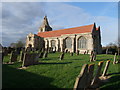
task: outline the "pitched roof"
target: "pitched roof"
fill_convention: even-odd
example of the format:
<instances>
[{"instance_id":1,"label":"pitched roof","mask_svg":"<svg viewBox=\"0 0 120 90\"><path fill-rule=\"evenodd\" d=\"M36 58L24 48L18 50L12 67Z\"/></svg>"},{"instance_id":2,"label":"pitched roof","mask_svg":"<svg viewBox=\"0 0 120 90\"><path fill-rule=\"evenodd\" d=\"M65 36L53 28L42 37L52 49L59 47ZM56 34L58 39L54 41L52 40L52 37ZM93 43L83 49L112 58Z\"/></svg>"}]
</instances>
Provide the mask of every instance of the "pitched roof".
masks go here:
<instances>
[{"instance_id":1,"label":"pitched roof","mask_svg":"<svg viewBox=\"0 0 120 90\"><path fill-rule=\"evenodd\" d=\"M38 36L43 37L55 37L60 36L66 34L71 34L84 33L92 32L92 31L94 24L92 24L90 25L82 26L78 27L70 28L57 30L44 32L38 32Z\"/></svg>"}]
</instances>

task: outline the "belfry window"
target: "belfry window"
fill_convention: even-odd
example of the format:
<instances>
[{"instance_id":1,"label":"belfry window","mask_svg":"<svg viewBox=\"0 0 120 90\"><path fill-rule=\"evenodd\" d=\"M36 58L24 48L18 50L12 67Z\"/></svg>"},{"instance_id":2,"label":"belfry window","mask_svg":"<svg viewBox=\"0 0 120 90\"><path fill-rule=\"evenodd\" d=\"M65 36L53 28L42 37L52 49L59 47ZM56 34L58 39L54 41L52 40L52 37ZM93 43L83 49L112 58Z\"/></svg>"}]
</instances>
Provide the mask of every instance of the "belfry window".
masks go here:
<instances>
[{"instance_id":1,"label":"belfry window","mask_svg":"<svg viewBox=\"0 0 120 90\"><path fill-rule=\"evenodd\" d=\"M87 41L85 37L80 37L78 40L78 48L82 48L83 49L87 48Z\"/></svg>"}]
</instances>

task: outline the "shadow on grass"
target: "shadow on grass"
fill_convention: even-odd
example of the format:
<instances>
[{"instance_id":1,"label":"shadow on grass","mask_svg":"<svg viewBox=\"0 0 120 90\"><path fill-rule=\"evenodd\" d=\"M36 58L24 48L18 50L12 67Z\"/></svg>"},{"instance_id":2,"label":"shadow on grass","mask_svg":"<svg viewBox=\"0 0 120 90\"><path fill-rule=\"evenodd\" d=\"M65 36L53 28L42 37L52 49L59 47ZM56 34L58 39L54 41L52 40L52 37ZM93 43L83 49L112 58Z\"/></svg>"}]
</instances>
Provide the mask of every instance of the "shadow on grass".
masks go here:
<instances>
[{"instance_id":1,"label":"shadow on grass","mask_svg":"<svg viewBox=\"0 0 120 90\"><path fill-rule=\"evenodd\" d=\"M109 89L112 90L110 89L120 90L120 73L113 73L111 74L115 76L112 76L109 80L109 82L105 83L104 82L100 89L105 90L105 89Z\"/></svg>"},{"instance_id":2,"label":"shadow on grass","mask_svg":"<svg viewBox=\"0 0 120 90\"><path fill-rule=\"evenodd\" d=\"M50 78L43 76L28 72L24 70L21 70L13 68L7 65L3 65L2 76L3 76L2 79L2 85L3 89L8 88L57 88L57 87L50 84L54 79L52 78Z\"/></svg>"},{"instance_id":3,"label":"shadow on grass","mask_svg":"<svg viewBox=\"0 0 120 90\"><path fill-rule=\"evenodd\" d=\"M41 62L38 64L68 64L73 62L61 62L57 63L53 62L49 63L45 62Z\"/></svg>"}]
</instances>

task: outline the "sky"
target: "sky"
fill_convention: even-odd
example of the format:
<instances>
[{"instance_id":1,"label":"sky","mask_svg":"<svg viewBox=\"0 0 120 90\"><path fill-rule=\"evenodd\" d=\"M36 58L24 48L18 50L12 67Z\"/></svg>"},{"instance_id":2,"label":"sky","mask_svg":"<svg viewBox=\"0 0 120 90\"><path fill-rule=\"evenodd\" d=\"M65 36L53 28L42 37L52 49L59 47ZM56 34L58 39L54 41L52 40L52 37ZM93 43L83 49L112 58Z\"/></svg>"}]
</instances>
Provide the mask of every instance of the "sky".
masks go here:
<instances>
[{"instance_id":1,"label":"sky","mask_svg":"<svg viewBox=\"0 0 120 90\"><path fill-rule=\"evenodd\" d=\"M111 42L116 42L118 38L118 3L116 2L2 2L2 6L0 5L1 10L2 8L2 15L0 15L0 20L2 20L2 24L0 24L0 30L2 27L2 30L0 31L2 39L2 41L1 41L3 46L9 46L11 42L12 43L15 42L22 38L25 38L27 34L32 33L37 34L39 26L41 25L44 16L47 15L50 26L55 30L67 28L75 27L92 24L95 22L98 28L99 25L101 27L101 31L102 45L104 46L110 43Z\"/></svg>"}]
</instances>

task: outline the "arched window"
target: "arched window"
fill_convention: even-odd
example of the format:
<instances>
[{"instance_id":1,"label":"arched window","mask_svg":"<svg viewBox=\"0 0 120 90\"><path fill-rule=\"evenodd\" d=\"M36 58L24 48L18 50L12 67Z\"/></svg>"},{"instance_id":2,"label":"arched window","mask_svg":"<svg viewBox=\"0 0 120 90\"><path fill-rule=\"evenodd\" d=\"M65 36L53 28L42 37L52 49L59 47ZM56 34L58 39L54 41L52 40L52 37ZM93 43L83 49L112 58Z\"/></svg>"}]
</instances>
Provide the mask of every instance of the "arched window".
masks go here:
<instances>
[{"instance_id":1,"label":"arched window","mask_svg":"<svg viewBox=\"0 0 120 90\"><path fill-rule=\"evenodd\" d=\"M83 48L83 49L87 48L87 41L85 37L80 37L78 40L78 48Z\"/></svg>"},{"instance_id":2,"label":"arched window","mask_svg":"<svg viewBox=\"0 0 120 90\"><path fill-rule=\"evenodd\" d=\"M68 38L65 39L65 48L72 48L72 39L68 37Z\"/></svg>"},{"instance_id":3,"label":"arched window","mask_svg":"<svg viewBox=\"0 0 120 90\"><path fill-rule=\"evenodd\" d=\"M51 47L55 48L53 47L55 47L55 42L56 44L55 40L52 40L51 43Z\"/></svg>"}]
</instances>

